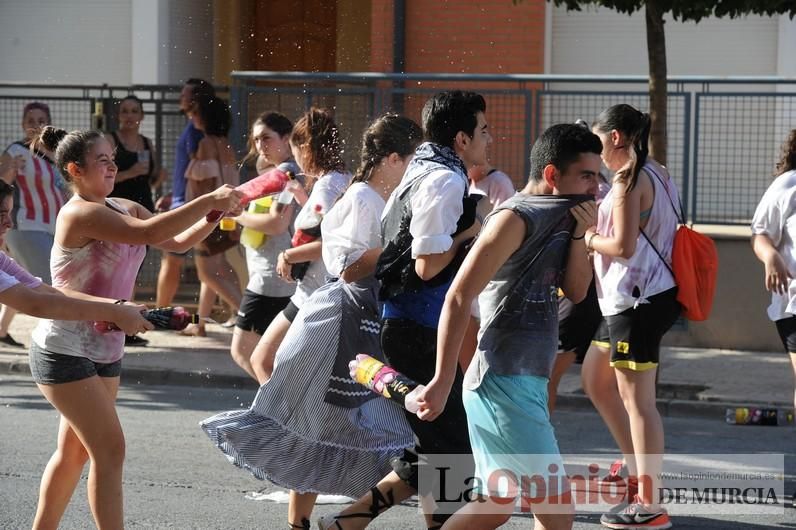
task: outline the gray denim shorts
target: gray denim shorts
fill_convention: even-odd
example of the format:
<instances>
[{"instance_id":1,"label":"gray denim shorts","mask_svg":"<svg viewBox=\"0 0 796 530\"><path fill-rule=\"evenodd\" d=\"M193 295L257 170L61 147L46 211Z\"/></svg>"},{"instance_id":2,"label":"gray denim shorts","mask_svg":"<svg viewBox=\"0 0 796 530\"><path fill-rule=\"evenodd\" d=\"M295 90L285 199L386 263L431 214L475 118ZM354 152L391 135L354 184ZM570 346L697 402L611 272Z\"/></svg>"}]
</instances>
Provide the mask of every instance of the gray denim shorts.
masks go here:
<instances>
[{"instance_id":1,"label":"gray denim shorts","mask_svg":"<svg viewBox=\"0 0 796 530\"><path fill-rule=\"evenodd\" d=\"M119 377L121 372L121 360L111 363L97 363L87 358L49 352L32 342L29 354L30 369L34 380L37 384L48 385L61 384L80 380L95 376L104 377Z\"/></svg>"}]
</instances>

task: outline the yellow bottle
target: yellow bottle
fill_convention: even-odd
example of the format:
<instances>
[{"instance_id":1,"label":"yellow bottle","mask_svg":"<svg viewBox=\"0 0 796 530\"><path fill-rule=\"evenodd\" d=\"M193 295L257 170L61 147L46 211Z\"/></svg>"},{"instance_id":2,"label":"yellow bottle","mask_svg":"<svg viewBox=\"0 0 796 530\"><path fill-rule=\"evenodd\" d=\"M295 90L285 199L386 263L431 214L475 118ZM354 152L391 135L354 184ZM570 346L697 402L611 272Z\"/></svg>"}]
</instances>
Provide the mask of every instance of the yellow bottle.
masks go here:
<instances>
[{"instance_id":1,"label":"yellow bottle","mask_svg":"<svg viewBox=\"0 0 796 530\"><path fill-rule=\"evenodd\" d=\"M241 234L241 243L247 247L253 249L257 249L263 245L267 239L267 235L263 233L250 228L244 227ZM250 213L267 213L270 209L272 202L272 196L266 196L249 203L247 210Z\"/></svg>"}]
</instances>

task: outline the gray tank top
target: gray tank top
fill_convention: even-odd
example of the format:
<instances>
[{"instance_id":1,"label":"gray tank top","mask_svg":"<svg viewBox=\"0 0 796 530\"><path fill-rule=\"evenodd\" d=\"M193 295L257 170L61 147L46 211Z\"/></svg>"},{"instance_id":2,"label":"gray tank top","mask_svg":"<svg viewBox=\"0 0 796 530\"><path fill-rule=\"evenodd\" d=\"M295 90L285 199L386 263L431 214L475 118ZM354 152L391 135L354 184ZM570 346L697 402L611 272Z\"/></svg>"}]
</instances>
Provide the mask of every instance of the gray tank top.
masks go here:
<instances>
[{"instance_id":1,"label":"gray tank top","mask_svg":"<svg viewBox=\"0 0 796 530\"><path fill-rule=\"evenodd\" d=\"M510 210L525 222L526 234L523 243L500 268L479 297L482 318L476 354L465 376L464 387L469 390L477 389L488 369L500 375L532 375L549 377L558 344L558 288L563 274L575 220L568 210L578 203L592 198L587 196L530 195L518 193L498 206L490 216L502 210Z\"/></svg>"}]
</instances>

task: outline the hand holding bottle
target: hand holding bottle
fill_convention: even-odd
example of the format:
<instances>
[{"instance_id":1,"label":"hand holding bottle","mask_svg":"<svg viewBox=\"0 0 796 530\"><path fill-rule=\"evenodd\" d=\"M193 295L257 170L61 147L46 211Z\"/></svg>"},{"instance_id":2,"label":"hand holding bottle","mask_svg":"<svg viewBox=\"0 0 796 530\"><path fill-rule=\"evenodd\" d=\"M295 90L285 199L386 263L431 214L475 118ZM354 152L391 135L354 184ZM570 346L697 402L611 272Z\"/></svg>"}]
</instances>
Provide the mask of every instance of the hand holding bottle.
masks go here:
<instances>
[{"instance_id":1,"label":"hand holding bottle","mask_svg":"<svg viewBox=\"0 0 796 530\"><path fill-rule=\"evenodd\" d=\"M119 330L130 336L150 330L154 328L153 324L148 321L144 318L143 313L147 307L143 305L126 302L122 304L114 304L109 306L110 320Z\"/></svg>"}]
</instances>

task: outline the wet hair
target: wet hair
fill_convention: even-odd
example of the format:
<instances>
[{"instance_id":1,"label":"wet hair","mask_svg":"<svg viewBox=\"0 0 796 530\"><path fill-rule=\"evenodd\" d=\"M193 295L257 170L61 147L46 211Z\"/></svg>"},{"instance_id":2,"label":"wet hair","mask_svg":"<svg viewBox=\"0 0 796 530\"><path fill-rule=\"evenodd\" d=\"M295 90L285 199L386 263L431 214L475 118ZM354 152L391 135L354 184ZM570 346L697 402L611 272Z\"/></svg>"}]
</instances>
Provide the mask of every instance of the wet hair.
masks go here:
<instances>
[{"instance_id":1,"label":"wet hair","mask_svg":"<svg viewBox=\"0 0 796 530\"><path fill-rule=\"evenodd\" d=\"M144 110L143 107L143 101L139 98L133 94L129 94L131 95L126 96L118 101L118 107L120 108L122 103L126 101L133 101L137 103L143 115Z\"/></svg>"},{"instance_id":2,"label":"wet hair","mask_svg":"<svg viewBox=\"0 0 796 530\"><path fill-rule=\"evenodd\" d=\"M486 112L486 103L482 96L473 92L450 91L437 93L425 103L422 112L422 121L425 140L448 147L452 148L457 134L462 131L472 138L475 133L478 112Z\"/></svg>"},{"instance_id":3,"label":"wet hair","mask_svg":"<svg viewBox=\"0 0 796 530\"><path fill-rule=\"evenodd\" d=\"M274 111L268 111L259 115L252 124L251 131L255 126L262 125L272 130L281 137L292 134L293 125L289 118L282 114ZM248 152L241 162L241 166L258 157L258 152L252 135L249 135L247 143L249 148Z\"/></svg>"},{"instance_id":4,"label":"wet hair","mask_svg":"<svg viewBox=\"0 0 796 530\"><path fill-rule=\"evenodd\" d=\"M8 197L13 197L15 189L14 186L0 179L0 201L4 201Z\"/></svg>"},{"instance_id":5,"label":"wet hair","mask_svg":"<svg viewBox=\"0 0 796 530\"><path fill-rule=\"evenodd\" d=\"M330 111L313 107L296 122L291 135L290 144L299 147L305 145L309 147L308 161L304 162L311 167L301 168L308 173L318 172L345 171L345 164L342 157L342 152L340 134Z\"/></svg>"},{"instance_id":6,"label":"wet hair","mask_svg":"<svg viewBox=\"0 0 796 530\"><path fill-rule=\"evenodd\" d=\"M776 170L775 174L778 175L796 169L796 129L792 129L782 146L781 157L776 166Z\"/></svg>"},{"instance_id":7,"label":"wet hair","mask_svg":"<svg viewBox=\"0 0 796 530\"><path fill-rule=\"evenodd\" d=\"M55 153L55 165L66 181L71 182L71 177L67 169L68 164L73 162L79 165L85 165L85 157L95 143L104 137L102 132L94 130L77 130L67 133L65 130L46 125L35 140L32 147L37 148L43 147Z\"/></svg>"},{"instance_id":8,"label":"wet hair","mask_svg":"<svg viewBox=\"0 0 796 530\"><path fill-rule=\"evenodd\" d=\"M584 153L592 153L600 155L602 151L602 144L599 137L586 128L578 124L558 124L550 127L541 134L535 142L532 148L530 158L530 168L529 181L536 182L543 182L543 170L548 165L553 165L562 173L566 172L570 164L576 161Z\"/></svg>"},{"instance_id":9,"label":"wet hair","mask_svg":"<svg viewBox=\"0 0 796 530\"><path fill-rule=\"evenodd\" d=\"M24 106L22 115L24 120L25 115L32 110L40 110L46 114L48 125L52 122L50 109L48 105L42 102L34 101L29 103Z\"/></svg>"},{"instance_id":10,"label":"wet hair","mask_svg":"<svg viewBox=\"0 0 796 530\"><path fill-rule=\"evenodd\" d=\"M629 168L619 170L614 177L625 182L627 191L631 191L637 183L638 176L649 155L649 138L651 123L650 115L642 112L627 104L620 104L609 107L598 116L593 125L599 132L607 134L615 130L625 135L632 148L629 152L630 160Z\"/></svg>"},{"instance_id":11,"label":"wet hair","mask_svg":"<svg viewBox=\"0 0 796 530\"><path fill-rule=\"evenodd\" d=\"M192 97L196 98L203 95L208 96L215 96L215 91L214 87L210 83L203 79L197 78L189 78L184 84L187 86L191 86L192 90Z\"/></svg>"},{"instance_id":12,"label":"wet hair","mask_svg":"<svg viewBox=\"0 0 796 530\"><path fill-rule=\"evenodd\" d=\"M222 136L226 137L231 127L231 116L229 107L225 101L219 97L204 95L204 94L194 99L194 110L197 114L202 122L205 134L215 136Z\"/></svg>"},{"instance_id":13,"label":"wet hair","mask_svg":"<svg viewBox=\"0 0 796 530\"><path fill-rule=\"evenodd\" d=\"M367 127L363 134L360 156L360 164L353 177L351 182L367 182L371 177L373 168L392 153L396 153L403 158L413 153L422 138L422 130L413 120L396 114L389 113L378 118Z\"/></svg>"}]
</instances>

